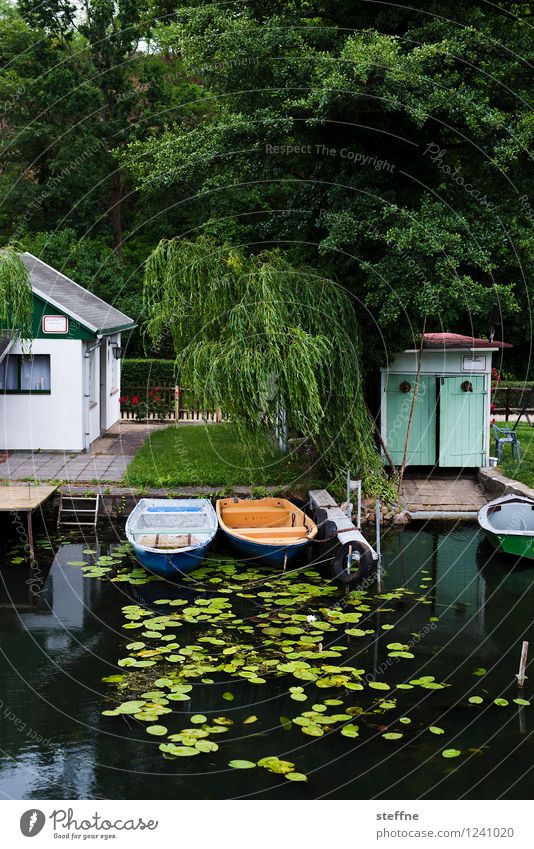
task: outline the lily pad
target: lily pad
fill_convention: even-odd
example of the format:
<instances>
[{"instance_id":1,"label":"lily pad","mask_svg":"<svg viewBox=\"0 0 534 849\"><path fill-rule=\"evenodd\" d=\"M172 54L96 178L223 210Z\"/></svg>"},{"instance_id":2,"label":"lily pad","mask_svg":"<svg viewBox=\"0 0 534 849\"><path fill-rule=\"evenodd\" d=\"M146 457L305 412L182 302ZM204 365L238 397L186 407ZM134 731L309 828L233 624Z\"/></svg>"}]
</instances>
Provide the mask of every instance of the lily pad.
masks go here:
<instances>
[{"instance_id":1,"label":"lily pad","mask_svg":"<svg viewBox=\"0 0 534 849\"><path fill-rule=\"evenodd\" d=\"M455 758L461 755L461 750L455 749L449 749L442 751L442 757L449 759Z\"/></svg>"},{"instance_id":2,"label":"lily pad","mask_svg":"<svg viewBox=\"0 0 534 849\"><path fill-rule=\"evenodd\" d=\"M146 728L147 733L156 736L162 736L167 734L167 727L160 725L153 725Z\"/></svg>"},{"instance_id":3,"label":"lily pad","mask_svg":"<svg viewBox=\"0 0 534 849\"><path fill-rule=\"evenodd\" d=\"M307 782L308 780L307 776L301 773L295 772L285 773L285 778L291 781Z\"/></svg>"},{"instance_id":4,"label":"lily pad","mask_svg":"<svg viewBox=\"0 0 534 849\"><path fill-rule=\"evenodd\" d=\"M235 769L246 769L255 768L257 764L254 762L247 760L243 760L235 759L228 762L228 766Z\"/></svg>"}]
</instances>

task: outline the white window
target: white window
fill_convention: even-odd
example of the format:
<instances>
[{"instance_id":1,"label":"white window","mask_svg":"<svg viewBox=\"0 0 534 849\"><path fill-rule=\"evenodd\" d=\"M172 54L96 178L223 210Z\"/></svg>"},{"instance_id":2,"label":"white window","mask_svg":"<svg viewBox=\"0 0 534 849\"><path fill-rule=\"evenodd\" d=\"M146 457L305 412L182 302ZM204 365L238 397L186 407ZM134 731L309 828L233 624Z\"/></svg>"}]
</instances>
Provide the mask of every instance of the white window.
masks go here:
<instances>
[{"instance_id":1,"label":"white window","mask_svg":"<svg viewBox=\"0 0 534 849\"><path fill-rule=\"evenodd\" d=\"M36 355L32 356L10 355L0 364L0 390L9 393L44 393L49 394L51 390L51 360L50 355Z\"/></svg>"}]
</instances>

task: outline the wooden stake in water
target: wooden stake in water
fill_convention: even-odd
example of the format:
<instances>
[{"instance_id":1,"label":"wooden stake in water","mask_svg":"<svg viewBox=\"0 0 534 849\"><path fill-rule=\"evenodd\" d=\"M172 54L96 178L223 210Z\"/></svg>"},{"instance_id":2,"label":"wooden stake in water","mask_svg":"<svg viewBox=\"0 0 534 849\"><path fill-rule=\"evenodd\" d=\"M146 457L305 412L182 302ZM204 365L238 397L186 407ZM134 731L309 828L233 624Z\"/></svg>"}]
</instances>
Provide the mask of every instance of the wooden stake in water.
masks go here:
<instances>
[{"instance_id":1,"label":"wooden stake in water","mask_svg":"<svg viewBox=\"0 0 534 849\"><path fill-rule=\"evenodd\" d=\"M517 675L518 686L521 690L524 686L526 675L526 668L529 644L528 641L523 641L520 660L519 671Z\"/></svg>"},{"instance_id":2,"label":"wooden stake in water","mask_svg":"<svg viewBox=\"0 0 534 849\"><path fill-rule=\"evenodd\" d=\"M376 499L375 508L376 530L376 551L378 556L377 565L377 583L378 591L382 592L381 559L381 507L379 499Z\"/></svg>"}]
</instances>

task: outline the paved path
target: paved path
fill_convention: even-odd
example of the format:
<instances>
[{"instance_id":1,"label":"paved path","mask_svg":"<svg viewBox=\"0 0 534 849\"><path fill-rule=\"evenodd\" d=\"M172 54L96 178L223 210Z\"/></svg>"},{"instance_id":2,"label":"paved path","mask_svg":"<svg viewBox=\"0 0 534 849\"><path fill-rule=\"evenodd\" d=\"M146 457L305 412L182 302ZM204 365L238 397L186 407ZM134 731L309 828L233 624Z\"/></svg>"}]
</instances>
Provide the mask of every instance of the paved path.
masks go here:
<instances>
[{"instance_id":1,"label":"paved path","mask_svg":"<svg viewBox=\"0 0 534 849\"><path fill-rule=\"evenodd\" d=\"M78 453L70 452L21 451L9 452L7 456L0 464L0 480L9 481L19 480L81 482L116 482L121 481L130 462L138 449L153 431L166 426L158 423L139 424L126 421L119 422L104 435L93 443L90 451Z\"/></svg>"}]
</instances>

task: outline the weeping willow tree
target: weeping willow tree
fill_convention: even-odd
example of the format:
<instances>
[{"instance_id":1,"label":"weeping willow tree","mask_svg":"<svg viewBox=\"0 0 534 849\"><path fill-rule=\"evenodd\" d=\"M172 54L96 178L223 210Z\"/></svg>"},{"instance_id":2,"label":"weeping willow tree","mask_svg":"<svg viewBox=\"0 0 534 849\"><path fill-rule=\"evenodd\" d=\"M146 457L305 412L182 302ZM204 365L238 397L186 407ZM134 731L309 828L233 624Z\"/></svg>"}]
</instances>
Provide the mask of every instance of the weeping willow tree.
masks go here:
<instances>
[{"instance_id":1,"label":"weeping willow tree","mask_svg":"<svg viewBox=\"0 0 534 849\"><path fill-rule=\"evenodd\" d=\"M282 416L290 434L301 434L315 445L329 473L334 476L348 468L363 477L367 491L382 492L385 483L362 393L358 323L351 300L340 286L308 269L295 269L278 249L251 256L220 246L205 237L194 241L178 240L162 241L146 262L144 281L145 333L153 346L171 338L182 383L191 387L206 409L221 407L242 430L276 432Z\"/></svg>"},{"instance_id":2,"label":"weeping willow tree","mask_svg":"<svg viewBox=\"0 0 534 849\"><path fill-rule=\"evenodd\" d=\"M21 259L16 247L12 245L0 249L0 327L4 329L11 329L17 332L19 336L29 344L33 334L33 297L29 274Z\"/></svg>"}]
</instances>

